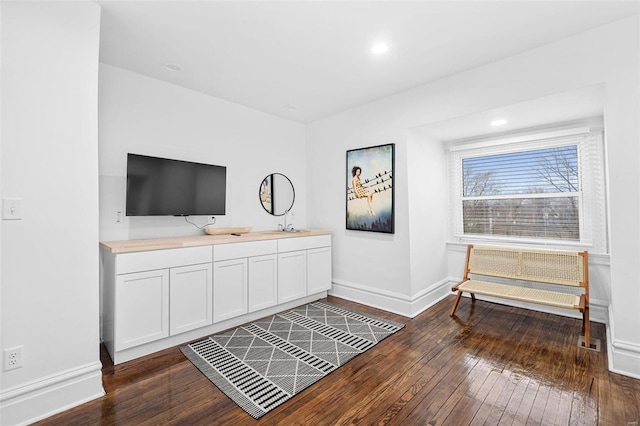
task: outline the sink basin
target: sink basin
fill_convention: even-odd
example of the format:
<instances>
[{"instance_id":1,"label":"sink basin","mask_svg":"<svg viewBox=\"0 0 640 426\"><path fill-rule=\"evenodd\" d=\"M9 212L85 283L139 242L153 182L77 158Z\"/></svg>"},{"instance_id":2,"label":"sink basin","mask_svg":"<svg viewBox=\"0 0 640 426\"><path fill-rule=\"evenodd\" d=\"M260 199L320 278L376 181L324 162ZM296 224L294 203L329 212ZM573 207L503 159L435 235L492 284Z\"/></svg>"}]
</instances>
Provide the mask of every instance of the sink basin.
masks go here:
<instances>
[{"instance_id":1,"label":"sink basin","mask_svg":"<svg viewBox=\"0 0 640 426\"><path fill-rule=\"evenodd\" d=\"M275 234L280 234L295 233L306 232L306 230L300 229L290 229L285 231L283 230L263 231L264 233Z\"/></svg>"}]
</instances>

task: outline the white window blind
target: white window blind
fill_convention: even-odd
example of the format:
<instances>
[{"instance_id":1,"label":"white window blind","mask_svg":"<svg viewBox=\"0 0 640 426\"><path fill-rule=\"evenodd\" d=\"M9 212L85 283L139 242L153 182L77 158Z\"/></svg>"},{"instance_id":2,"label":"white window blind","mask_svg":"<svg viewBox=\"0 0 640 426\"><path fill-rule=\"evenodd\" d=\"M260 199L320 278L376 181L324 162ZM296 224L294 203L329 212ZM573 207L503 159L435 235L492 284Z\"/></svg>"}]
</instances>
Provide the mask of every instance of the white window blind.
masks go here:
<instances>
[{"instance_id":1,"label":"white window blind","mask_svg":"<svg viewBox=\"0 0 640 426\"><path fill-rule=\"evenodd\" d=\"M575 134L527 140L514 143L473 143L469 149L458 146L450 150L452 193L452 233L454 238L509 239L567 244L598 245L598 251L606 252L606 228L602 146L602 133L588 131Z\"/></svg>"},{"instance_id":2,"label":"white window blind","mask_svg":"<svg viewBox=\"0 0 640 426\"><path fill-rule=\"evenodd\" d=\"M464 234L499 235L580 241L579 207L581 195L578 168L578 151L576 145L565 146L467 158L462 159L463 187L462 204Z\"/></svg>"}]
</instances>

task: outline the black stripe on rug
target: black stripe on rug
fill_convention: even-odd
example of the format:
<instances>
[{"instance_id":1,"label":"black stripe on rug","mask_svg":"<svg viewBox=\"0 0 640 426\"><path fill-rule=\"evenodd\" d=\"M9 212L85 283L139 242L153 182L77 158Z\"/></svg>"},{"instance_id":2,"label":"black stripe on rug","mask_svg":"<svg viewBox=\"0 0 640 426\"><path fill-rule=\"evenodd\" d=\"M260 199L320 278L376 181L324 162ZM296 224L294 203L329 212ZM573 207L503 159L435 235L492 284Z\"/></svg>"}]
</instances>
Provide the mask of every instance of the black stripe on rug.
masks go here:
<instances>
[{"instance_id":1,"label":"black stripe on rug","mask_svg":"<svg viewBox=\"0 0 640 426\"><path fill-rule=\"evenodd\" d=\"M257 419L338 368L351 359L376 345L380 341L404 327L405 325L352 310L321 300L254 321L248 324L213 335L180 348L183 354L216 386L246 412Z\"/></svg>"}]
</instances>

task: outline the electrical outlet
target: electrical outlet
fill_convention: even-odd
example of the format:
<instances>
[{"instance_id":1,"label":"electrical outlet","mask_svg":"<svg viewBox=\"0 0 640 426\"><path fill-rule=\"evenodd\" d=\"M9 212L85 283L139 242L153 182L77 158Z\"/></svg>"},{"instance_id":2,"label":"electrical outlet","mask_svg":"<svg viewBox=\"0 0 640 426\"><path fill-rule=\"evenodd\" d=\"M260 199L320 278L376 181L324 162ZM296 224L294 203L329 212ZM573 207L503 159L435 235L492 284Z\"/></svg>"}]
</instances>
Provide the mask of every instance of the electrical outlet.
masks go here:
<instances>
[{"instance_id":1,"label":"electrical outlet","mask_svg":"<svg viewBox=\"0 0 640 426\"><path fill-rule=\"evenodd\" d=\"M7 371L23 367L23 346L18 346L12 348L4 349L4 355L3 359L4 363L4 371Z\"/></svg>"},{"instance_id":2,"label":"electrical outlet","mask_svg":"<svg viewBox=\"0 0 640 426\"><path fill-rule=\"evenodd\" d=\"M122 221L122 211L117 211L116 216L116 223L121 223Z\"/></svg>"}]
</instances>

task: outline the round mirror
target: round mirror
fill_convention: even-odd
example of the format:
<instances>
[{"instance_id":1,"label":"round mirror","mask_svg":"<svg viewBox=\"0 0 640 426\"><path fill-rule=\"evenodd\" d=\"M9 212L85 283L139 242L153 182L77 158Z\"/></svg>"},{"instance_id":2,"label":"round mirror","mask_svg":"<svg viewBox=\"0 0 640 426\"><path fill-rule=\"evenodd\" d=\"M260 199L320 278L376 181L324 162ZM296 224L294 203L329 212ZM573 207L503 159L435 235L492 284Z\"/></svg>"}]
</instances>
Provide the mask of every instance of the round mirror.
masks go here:
<instances>
[{"instance_id":1,"label":"round mirror","mask_svg":"<svg viewBox=\"0 0 640 426\"><path fill-rule=\"evenodd\" d=\"M292 208L295 200L295 193L293 185L287 176L279 173L273 173L265 177L261 183L259 193L260 201L265 211L275 216L282 216Z\"/></svg>"}]
</instances>

